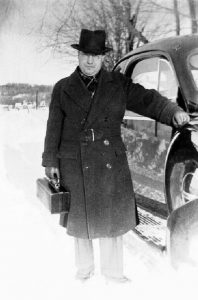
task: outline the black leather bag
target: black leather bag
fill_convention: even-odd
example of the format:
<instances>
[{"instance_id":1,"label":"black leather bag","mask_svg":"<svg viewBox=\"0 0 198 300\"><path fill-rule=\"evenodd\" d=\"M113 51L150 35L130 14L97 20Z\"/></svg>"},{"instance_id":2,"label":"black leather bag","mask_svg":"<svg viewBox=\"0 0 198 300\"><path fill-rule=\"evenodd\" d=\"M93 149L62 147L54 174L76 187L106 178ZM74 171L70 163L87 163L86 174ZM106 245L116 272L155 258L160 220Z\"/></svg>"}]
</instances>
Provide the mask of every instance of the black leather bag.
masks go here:
<instances>
[{"instance_id":1,"label":"black leather bag","mask_svg":"<svg viewBox=\"0 0 198 300\"><path fill-rule=\"evenodd\" d=\"M68 213L69 212L70 202L70 192L66 191L58 182L55 184L51 181L45 177L43 178L38 178L36 181L36 192L37 196L45 206L50 212L52 214L64 213Z\"/></svg>"}]
</instances>

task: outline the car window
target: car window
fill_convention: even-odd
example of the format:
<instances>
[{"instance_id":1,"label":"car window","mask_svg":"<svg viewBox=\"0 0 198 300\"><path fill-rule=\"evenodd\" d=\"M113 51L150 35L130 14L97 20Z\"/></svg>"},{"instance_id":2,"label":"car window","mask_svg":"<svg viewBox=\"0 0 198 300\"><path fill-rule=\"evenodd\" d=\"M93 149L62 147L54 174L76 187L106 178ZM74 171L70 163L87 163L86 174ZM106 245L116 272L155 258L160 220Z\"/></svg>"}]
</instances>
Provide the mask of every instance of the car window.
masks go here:
<instances>
[{"instance_id":1,"label":"car window","mask_svg":"<svg viewBox=\"0 0 198 300\"><path fill-rule=\"evenodd\" d=\"M142 60L137 63L134 68L131 76L134 83L138 83L144 86L145 88L150 89L157 89L158 85L158 58L150 58L148 59Z\"/></svg>"},{"instance_id":2,"label":"car window","mask_svg":"<svg viewBox=\"0 0 198 300\"><path fill-rule=\"evenodd\" d=\"M173 102L176 102L178 90L178 85L173 70L168 61L164 59L160 59L159 62L159 74L158 91L164 96L168 98Z\"/></svg>"},{"instance_id":3,"label":"car window","mask_svg":"<svg viewBox=\"0 0 198 300\"><path fill-rule=\"evenodd\" d=\"M194 53L194 54L190 56L189 61L190 69L194 80L197 88L198 88L198 53Z\"/></svg>"},{"instance_id":4,"label":"car window","mask_svg":"<svg viewBox=\"0 0 198 300\"><path fill-rule=\"evenodd\" d=\"M137 63L128 70L131 71L131 77L134 83L138 83L148 89L154 89L158 91L162 95L168 98L173 102L176 102L178 91L178 86L176 78L173 70L171 65L165 58L159 57L146 57L140 61L136 62ZM172 128L166 125L162 124L150 119L145 120L145 118L140 116L139 117L135 116L133 112L127 112L126 116L129 115L131 120L132 126L137 130L143 131L147 133L151 136L154 136L167 141L170 141L172 133Z\"/></svg>"},{"instance_id":5,"label":"car window","mask_svg":"<svg viewBox=\"0 0 198 300\"><path fill-rule=\"evenodd\" d=\"M166 60L159 57L154 57L156 58L147 58L138 62L135 66L131 75L131 77L134 83L138 83L144 86L145 88L150 89L155 89L159 91L162 95L170 99L171 101L176 102L177 95L178 89L178 85L172 68L169 62Z\"/></svg>"}]
</instances>

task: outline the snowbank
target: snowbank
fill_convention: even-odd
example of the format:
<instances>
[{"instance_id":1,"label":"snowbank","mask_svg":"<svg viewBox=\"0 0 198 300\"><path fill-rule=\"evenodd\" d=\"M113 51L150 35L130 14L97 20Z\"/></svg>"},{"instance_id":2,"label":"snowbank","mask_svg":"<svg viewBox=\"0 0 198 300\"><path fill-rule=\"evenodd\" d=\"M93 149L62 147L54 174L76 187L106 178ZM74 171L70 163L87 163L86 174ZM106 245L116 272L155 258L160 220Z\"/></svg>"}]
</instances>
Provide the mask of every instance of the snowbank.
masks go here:
<instances>
[{"instance_id":1,"label":"snowbank","mask_svg":"<svg viewBox=\"0 0 198 300\"><path fill-rule=\"evenodd\" d=\"M125 263L126 275L132 279L132 283L127 285L120 285L106 284L99 274L99 263L98 244L95 240L96 258L96 275L84 285L74 280L75 271L73 247L73 241L71 237L67 236L64 229L58 225L58 216L49 214L43 205L35 196L35 179L44 175L41 165L41 156L48 110L28 111L10 111L1 113L0 126L1 141L0 148L0 174L1 190L0 213L0 279L1 285L0 298L4 300L38 300L43 299L48 300L77 299L133 299L137 297L141 299L165 299L175 297L185 298L189 297L189 290L194 291L196 287L195 280L198 276L193 276L191 281L187 281L185 271L179 276L169 270L166 264L162 263L160 270L152 266L152 261L148 262L147 255L137 248L135 242L133 250L125 249Z\"/></svg>"}]
</instances>

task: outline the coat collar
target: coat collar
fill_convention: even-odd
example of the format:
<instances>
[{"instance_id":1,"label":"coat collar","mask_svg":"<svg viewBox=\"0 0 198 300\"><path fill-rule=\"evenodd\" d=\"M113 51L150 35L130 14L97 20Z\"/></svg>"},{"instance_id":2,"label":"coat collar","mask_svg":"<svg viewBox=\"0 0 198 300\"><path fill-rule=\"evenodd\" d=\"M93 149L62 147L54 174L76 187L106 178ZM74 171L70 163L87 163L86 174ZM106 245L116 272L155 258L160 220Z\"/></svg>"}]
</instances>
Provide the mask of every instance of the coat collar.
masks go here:
<instances>
[{"instance_id":1,"label":"coat collar","mask_svg":"<svg viewBox=\"0 0 198 300\"><path fill-rule=\"evenodd\" d=\"M76 68L76 69L69 77L67 83L64 87L64 92L66 92L77 105L81 107L82 110L87 111L88 111L89 105L89 101L91 101L91 97L89 92L86 88Z\"/></svg>"},{"instance_id":2,"label":"coat collar","mask_svg":"<svg viewBox=\"0 0 198 300\"><path fill-rule=\"evenodd\" d=\"M68 94L71 98L83 111L88 112L90 105L90 101L93 101L93 104L89 113L86 124L85 123L85 128L89 128L91 125L104 109L107 105L111 98L112 99L111 95L112 95L117 86L116 84L112 84L114 80L111 72L108 72L102 68L98 84L94 98L92 100L89 92L86 88L76 68L76 70L69 76L67 83L64 87L64 92Z\"/></svg>"}]
</instances>

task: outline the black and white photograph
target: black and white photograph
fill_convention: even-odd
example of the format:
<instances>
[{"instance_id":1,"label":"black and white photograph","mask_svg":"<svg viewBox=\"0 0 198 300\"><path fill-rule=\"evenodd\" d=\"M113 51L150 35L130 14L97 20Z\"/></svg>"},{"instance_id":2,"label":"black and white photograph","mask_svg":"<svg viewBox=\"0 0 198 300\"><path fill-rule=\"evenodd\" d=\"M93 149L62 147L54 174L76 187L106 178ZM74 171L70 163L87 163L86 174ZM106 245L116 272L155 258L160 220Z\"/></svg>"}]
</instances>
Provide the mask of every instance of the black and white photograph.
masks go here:
<instances>
[{"instance_id":1,"label":"black and white photograph","mask_svg":"<svg viewBox=\"0 0 198 300\"><path fill-rule=\"evenodd\" d=\"M119 299L197 299L198 255L198 0L0 0L0 174L1 190L0 213L0 298L6 300Z\"/></svg>"}]
</instances>

